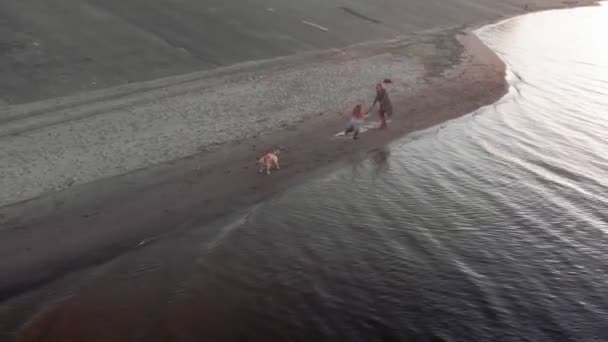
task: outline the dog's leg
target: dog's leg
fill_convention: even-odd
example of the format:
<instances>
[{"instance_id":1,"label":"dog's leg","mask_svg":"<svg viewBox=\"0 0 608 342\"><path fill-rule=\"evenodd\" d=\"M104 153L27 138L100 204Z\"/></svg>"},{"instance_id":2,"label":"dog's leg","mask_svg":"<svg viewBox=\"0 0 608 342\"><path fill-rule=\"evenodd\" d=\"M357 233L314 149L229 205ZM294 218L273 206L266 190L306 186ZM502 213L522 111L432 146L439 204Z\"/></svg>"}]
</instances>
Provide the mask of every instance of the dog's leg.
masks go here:
<instances>
[{"instance_id":1,"label":"dog's leg","mask_svg":"<svg viewBox=\"0 0 608 342\"><path fill-rule=\"evenodd\" d=\"M278 160L275 160L276 169L279 170L280 169Z\"/></svg>"},{"instance_id":2,"label":"dog's leg","mask_svg":"<svg viewBox=\"0 0 608 342\"><path fill-rule=\"evenodd\" d=\"M272 164L268 163L266 165L266 171L267 175L270 175L270 169L271 165Z\"/></svg>"}]
</instances>

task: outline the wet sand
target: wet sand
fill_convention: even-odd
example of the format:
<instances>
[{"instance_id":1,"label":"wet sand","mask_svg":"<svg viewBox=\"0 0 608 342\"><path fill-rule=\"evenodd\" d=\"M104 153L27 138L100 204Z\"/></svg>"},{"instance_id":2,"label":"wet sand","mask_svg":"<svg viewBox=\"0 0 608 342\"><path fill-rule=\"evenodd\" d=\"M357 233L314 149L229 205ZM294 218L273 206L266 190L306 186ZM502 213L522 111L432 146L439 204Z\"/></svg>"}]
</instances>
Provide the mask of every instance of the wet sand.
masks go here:
<instances>
[{"instance_id":1,"label":"wet sand","mask_svg":"<svg viewBox=\"0 0 608 342\"><path fill-rule=\"evenodd\" d=\"M218 145L193 156L107 179L98 180L2 209L1 251L0 274L11 274L0 279L0 300L9 304L27 293L65 275L109 259L125 251L145 245L149 241L188 227L197 222L205 222L261 200L309 176L312 172L343 158L351 158L357 154L380 148L392 140L406 133L432 126L471 112L498 99L505 91L504 64L475 37L462 28L425 33L414 37L398 48L403 48L402 54L423 66L422 74L403 91L391 93L396 109L390 128L385 131L374 130L363 134L358 141L331 138L349 119L345 110L322 112L298 122L291 122L280 130ZM282 147L281 170L270 176L256 175L255 158L273 146ZM28 310L8 312L3 309L0 315L3 331L15 331L27 320ZM44 324L29 337L45 336L48 328ZM59 340L67 330L54 330ZM373 83L368 88L373 92Z\"/></svg>"}]
</instances>

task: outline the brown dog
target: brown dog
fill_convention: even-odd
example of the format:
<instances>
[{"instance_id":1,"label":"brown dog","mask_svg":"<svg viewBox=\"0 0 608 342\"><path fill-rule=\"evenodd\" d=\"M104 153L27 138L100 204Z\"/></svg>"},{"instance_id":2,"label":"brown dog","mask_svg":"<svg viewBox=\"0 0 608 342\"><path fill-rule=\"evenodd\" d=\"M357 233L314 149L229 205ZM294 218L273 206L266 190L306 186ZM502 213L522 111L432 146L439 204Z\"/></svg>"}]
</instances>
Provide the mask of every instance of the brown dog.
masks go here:
<instances>
[{"instance_id":1,"label":"brown dog","mask_svg":"<svg viewBox=\"0 0 608 342\"><path fill-rule=\"evenodd\" d=\"M266 169L266 174L270 175L270 170L272 166L275 166L277 170L280 169L278 161L278 156L280 152L279 150L275 150L273 151L268 153L261 157L257 160L257 163L260 167L259 172L263 172L264 168Z\"/></svg>"}]
</instances>

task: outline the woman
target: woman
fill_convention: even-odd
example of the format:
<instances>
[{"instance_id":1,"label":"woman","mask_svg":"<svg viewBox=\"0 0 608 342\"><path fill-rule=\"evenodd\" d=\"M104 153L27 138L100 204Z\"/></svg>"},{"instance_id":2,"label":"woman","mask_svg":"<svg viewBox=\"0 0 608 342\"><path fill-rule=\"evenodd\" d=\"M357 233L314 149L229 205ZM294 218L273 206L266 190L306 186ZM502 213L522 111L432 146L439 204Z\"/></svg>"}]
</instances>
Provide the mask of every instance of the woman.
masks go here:
<instances>
[{"instance_id":1,"label":"woman","mask_svg":"<svg viewBox=\"0 0 608 342\"><path fill-rule=\"evenodd\" d=\"M382 129L387 128L387 124L386 120L388 115L389 119L392 115L392 104L389 97L388 93L381 83L376 84L376 96L374 101L368 112L372 110L376 103L380 103L379 114L381 122L380 128Z\"/></svg>"}]
</instances>

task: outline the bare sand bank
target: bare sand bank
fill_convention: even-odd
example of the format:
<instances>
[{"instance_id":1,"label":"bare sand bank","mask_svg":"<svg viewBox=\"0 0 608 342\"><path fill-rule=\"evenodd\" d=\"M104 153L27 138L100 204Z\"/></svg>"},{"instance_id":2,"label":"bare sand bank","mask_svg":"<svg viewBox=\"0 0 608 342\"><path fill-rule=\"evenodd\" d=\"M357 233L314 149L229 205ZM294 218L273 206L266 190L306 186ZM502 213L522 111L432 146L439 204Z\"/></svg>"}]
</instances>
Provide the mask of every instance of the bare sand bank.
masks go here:
<instances>
[{"instance_id":1,"label":"bare sand bank","mask_svg":"<svg viewBox=\"0 0 608 342\"><path fill-rule=\"evenodd\" d=\"M67 198L64 209L55 210L41 221L25 222L3 229L0 273L12 275L0 281L0 295L5 300L35 288L40 284L125 250L135 248L144 240L224 214L260 200L298 181L307 173L341 159L348 158L380 148L392 140L408 132L429 127L470 112L499 98L505 91L504 64L472 34L457 30L450 30L418 37L407 46L408 54L419 56L425 71L412 88L392 92L396 109L389 129L385 131L373 130L361 135L359 140L331 138L343 127L350 114L336 112L324 113L271 134L262 134L189 158L174 162L171 167L178 171L170 176L160 176L162 182L144 186L129 187L128 182L117 179L102 181L93 187L109 190L104 198L100 199L89 189L73 196L71 200L85 205L70 206ZM256 174L255 157L271 146L281 146L284 152L281 157L281 170L269 176ZM13 311L10 321L17 322L23 318Z\"/></svg>"}]
</instances>

